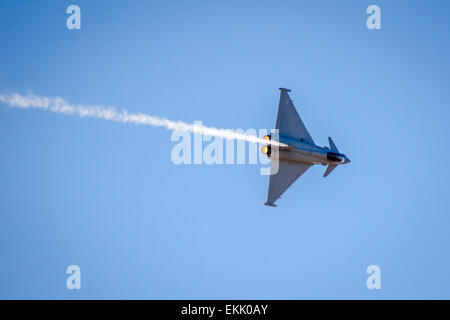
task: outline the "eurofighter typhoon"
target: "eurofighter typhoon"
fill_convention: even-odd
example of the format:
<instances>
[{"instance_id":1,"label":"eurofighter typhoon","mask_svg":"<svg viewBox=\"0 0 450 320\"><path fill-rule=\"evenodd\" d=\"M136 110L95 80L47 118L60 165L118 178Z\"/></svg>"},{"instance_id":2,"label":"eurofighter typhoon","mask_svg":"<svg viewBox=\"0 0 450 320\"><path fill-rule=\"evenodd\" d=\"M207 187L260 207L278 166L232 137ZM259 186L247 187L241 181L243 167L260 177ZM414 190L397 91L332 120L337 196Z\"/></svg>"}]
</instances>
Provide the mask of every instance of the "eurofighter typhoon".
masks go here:
<instances>
[{"instance_id":1,"label":"eurofighter typhoon","mask_svg":"<svg viewBox=\"0 0 450 320\"><path fill-rule=\"evenodd\" d=\"M339 152L332 139L328 136L329 147L321 147L315 144L312 138L308 132L296 110L288 94L291 90L280 87L280 94L278 114L275 129L278 130L277 138L275 133L264 137L269 141L268 145L262 147L262 152L266 154L271 160L271 172L266 206L276 207L275 203L286 190L305 172L312 166L316 164L328 165L323 177L327 177L338 165L349 163L350 161L345 154ZM271 144L270 141L277 141L278 143Z\"/></svg>"}]
</instances>

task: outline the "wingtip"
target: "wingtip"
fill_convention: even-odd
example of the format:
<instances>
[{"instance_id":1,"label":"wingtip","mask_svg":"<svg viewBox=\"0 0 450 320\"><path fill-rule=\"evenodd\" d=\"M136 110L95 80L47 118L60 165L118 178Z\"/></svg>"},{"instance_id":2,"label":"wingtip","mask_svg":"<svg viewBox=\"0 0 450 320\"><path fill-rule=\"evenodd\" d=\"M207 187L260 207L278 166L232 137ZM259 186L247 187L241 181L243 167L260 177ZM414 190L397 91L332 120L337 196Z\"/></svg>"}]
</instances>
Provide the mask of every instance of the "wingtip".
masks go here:
<instances>
[{"instance_id":1,"label":"wingtip","mask_svg":"<svg viewBox=\"0 0 450 320\"><path fill-rule=\"evenodd\" d=\"M276 207L278 206L272 203L266 202L263 204L270 207Z\"/></svg>"}]
</instances>

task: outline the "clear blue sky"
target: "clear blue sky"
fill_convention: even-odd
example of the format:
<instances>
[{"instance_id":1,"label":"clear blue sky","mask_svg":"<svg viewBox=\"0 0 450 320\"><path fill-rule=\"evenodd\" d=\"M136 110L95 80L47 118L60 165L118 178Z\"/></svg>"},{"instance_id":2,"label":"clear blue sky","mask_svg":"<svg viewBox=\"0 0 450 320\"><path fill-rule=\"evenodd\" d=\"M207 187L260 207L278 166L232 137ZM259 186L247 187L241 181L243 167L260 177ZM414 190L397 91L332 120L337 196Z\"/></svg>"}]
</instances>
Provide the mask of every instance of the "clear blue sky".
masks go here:
<instances>
[{"instance_id":1,"label":"clear blue sky","mask_svg":"<svg viewBox=\"0 0 450 320\"><path fill-rule=\"evenodd\" d=\"M241 299L311 299L450 298L450 276L449 147L449 33L449 1L115 1L8 1L0 3L0 92L32 92L46 96L60 96L74 103L116 105L138 112L190 122L201 119L205 125L227 128L273 128L275 121L280 86L292 89L291 97L317 144L326 146L328 135L353 162L337 169L327 179L321 178L325 167L314 167L292 186L274 208L264 207L269 177L259 175L259 165L174 165L170 157L174 142L170 141L170 132L163 129L67 116L34 110L12 109L0 104L0 298ZM82 272L82 290L65 289L67 265L78 264ZM66 29L66 7L78 3L82 12L82 30ZM365 9L371 4L380 5L382 30L367 30ZM366 267L373 264L381 266L381 290L366 289Z\"/></svg>"}]
</instances>

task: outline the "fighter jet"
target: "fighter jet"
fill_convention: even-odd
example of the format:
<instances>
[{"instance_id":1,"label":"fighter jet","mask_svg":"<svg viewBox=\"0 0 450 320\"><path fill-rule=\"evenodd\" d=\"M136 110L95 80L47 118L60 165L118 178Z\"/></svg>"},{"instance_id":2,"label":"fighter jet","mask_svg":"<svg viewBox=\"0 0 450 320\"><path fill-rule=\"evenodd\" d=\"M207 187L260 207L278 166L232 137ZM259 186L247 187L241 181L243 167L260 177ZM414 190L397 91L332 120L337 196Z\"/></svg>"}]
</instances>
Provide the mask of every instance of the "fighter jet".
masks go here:
<instances>
[{"instance_id":1,"label":"fighter jet","mask_svg":"<svg viewBox=\"0 0 450 320\"><path fill-rule=\"evenodd\" d=\"M280 88L280 94L278 114L275 128L278 129L278 137L274 134L263 137L268 140L268 144L262 147L262 152L266 154L271 160L271 173L269 181L269 186L266 206L276 207L275 203L286 190L305 172L312 166L316 164L328 165L323 177L327 177L338 165L349 163L350 161L345 154L339 152L332 139L328 136L329 147L321 147L315 144L297 112L289 95L290 89Z\"/></svg>"}]
</instances>

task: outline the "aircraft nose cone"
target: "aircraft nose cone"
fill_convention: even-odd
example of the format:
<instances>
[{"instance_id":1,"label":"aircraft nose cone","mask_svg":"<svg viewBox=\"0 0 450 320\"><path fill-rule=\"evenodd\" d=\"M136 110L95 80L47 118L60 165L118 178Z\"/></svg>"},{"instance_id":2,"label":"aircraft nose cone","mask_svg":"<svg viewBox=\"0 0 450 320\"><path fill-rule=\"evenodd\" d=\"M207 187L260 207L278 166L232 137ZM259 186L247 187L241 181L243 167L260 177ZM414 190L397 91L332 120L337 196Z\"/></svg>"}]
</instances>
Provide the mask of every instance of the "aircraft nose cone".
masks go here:
<instances>
[{"instance_id":1,"label":"aircraft nose cone","mask_svg":"<svg viewBox=\"0 0 450 320\"><path fill-rule=\"evenodd\" d=\"M346 157L345 162L345 163L349 163L352 161L350 159Z\"/></svg>"}]
</instances>

